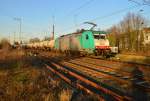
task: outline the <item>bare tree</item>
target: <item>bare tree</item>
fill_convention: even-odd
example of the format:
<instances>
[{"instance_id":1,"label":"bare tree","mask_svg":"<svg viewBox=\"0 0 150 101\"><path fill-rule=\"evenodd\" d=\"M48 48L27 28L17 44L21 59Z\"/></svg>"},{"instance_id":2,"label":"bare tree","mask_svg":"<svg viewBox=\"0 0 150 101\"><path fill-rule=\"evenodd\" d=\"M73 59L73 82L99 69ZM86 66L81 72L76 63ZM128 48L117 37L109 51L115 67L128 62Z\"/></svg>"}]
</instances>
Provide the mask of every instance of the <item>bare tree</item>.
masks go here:
<instances>
[{"instance_id":1,"label":"bare tree","mask_svg":"<svg viewBox=\"0 0 150 101\"><path fill-rule=\"evenodd\" d=\"M123 49L121 50L135 51L133 50L139 51L141 50L143 46L142 47L144 39L142 31L143 27L145 27L147 25L146 20L145 18L138 14L130 13L128 13L121 22L117 25L116 25L111 28L111 34L115 34L116 35L112 37L115 37L115 39L114 43L116 43L116 46L119 46Z\"/></svg>"},{"instance_id":2,"label":"bare tree","mask_svg":"<svg viewBox=\"0 0 150 101\"><path fill-rule=\"evenodd\" d=\"M0 49L10 49L11 45L10 42L6 39L2 39L0 42Z\"/></svg>"},{"instance_id":3,"label":"bare tree","mask_svg":"<svg viewBox=\"0 0 150 101\"><path fill-rule=\"evenodd\" d=\"M108 31L108 32L112 33L108 35L108 37L110 41L110 45L113 46L117 46L119 48L120 39L119 41L120 37L120 29L116 26L111 27Z\"/></svg>"},{"instance_id":4,"label":"bare tree","mask_svg":"<svg viewBox=\"0 0 150 101\"><path fill-rule=\"evenodd\" d=\"M29 40L30 43L39 42L40 42L40 39L38 38L33 38Z\"/></svg>"}]
</instances>

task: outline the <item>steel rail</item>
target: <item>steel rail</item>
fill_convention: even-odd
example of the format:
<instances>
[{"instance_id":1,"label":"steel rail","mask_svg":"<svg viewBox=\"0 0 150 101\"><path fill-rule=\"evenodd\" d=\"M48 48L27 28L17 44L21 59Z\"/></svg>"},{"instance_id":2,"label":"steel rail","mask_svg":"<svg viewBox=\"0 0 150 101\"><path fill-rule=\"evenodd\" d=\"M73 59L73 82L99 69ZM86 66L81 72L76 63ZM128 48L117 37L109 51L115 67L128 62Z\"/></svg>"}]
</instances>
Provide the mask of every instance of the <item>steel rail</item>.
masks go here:
<instances>
[{"instance_id":1,"label":"steel rail","mask_svg":"<svg viewBox=\"0 0 150 101\"><path fill-rule=\"evenodd\" d=\"M111 78L115 78L116 81L120 81L118 82L123 84L122 85L121 89L126 89L124 88L125 86L123 88L124 83L128 84L129 86L134 85L141 89L149 92L150 90L150 85L148 85L149 83L145 81L140 81L139 79L137 83L137 78L130 78L132 79L128 80L129 77L124 76L126 77L122 77L123 75L122 76L118 76L117 74L117 76L109 73L107 72L100 71L98 72L102 72L101 75L102 76L104 77L102 78L106 78L106 77L110 79ZM89 74L89 76L92 76L93 74L93 78L98 78L97 73L95 72L96 71L98 70L93 69L90 67L85 66L83 67L89 68L93 70L95 70L95 71L92 72L89 71L91 70L84 70L86 72L83 73ZM58 58L60 59L57 58L53 58L56 60L60 61L62 59ZM77 65L79 66L75 68L73 68L77 70L80 68L77 68L82 65ZM78 71L81 72L82 71L83 72L83 70L81 70ZM76 66L71 66L74 67Z\"/></svg>"},{"instance_id":2,"label":"steel rail","mask_svg":"<svg viewBox=\"0 0 150 101\"><path fill-rule=\"evenodd\" d=\"M100 87L102 86L98 84L87 79L88 78L83 77L80 75L69 70L68 70L62 66L59 65L53 62L51 62L52 64L58 68L60 68L65 71L67 71L68 74L78 79L83 82L84 82L89 85L105 93L106 94L112 95L117 101L129 100L129 101L132 99L130 97L122 95L119 95L110 90L107 89L103 87Z\"/></svg>"},{"instance_id":3,"label":"steel rail","mask_svg":"<svg viewBox=\"0 0 150 101\"><path fill-rule=\"evenodd\" d=\"M76 83L72 83L74 82L68 78L64 75L59 72L57 72L59 71L50 66L46 64L45 63L46 68L52 72L57 75L63 80L74 88L78 90L82 90L88 93L89 94L93 94L93 92L89 89L85 87L81 84L77 82ZM106 101L104 99L100 94L99 96L98 94L100 101ZM54 64L53 63L53 65L54 65ZM60 68L59 67L59 69L60 69ZM68 74L68 73L67 72L67 74Z\"/></svg>"}]
</instances>

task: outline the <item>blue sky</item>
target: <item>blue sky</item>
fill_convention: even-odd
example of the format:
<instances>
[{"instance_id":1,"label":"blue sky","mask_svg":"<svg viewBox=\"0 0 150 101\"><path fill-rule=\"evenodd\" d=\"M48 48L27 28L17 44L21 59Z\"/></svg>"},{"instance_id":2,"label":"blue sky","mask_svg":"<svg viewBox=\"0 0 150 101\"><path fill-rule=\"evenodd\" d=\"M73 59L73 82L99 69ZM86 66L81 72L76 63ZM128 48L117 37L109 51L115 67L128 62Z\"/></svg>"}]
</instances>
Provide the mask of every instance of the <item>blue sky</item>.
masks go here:
<instances>
[{"instance_id":1,"label":"blue sky","mask_svg":"<svg viewBox=\"0 0 150 101\"><path fill-rule=\"evenodd\" d=\"M86 28L91 26L80 25L82 26L76 26L75 28L75 25L79 25L84 22L87 21L93 20L94 23L98 24L98 28L102 30L104 30L108 28L122 20L125 15L129 12L133 12L137 13L141 9L145 10L144 11L140 13L147 18L150 19L150 6L145 6L133 8L132 7L138 6L136 3L130 2L127 0L0 0L0 38L4 37L8 37L10 36L12 40L15 32L16 38L18 37L19 27L19 22L15 21L14 18L19 16L22 20L22 35L23 39L28 39L32 37L38 37L42 38L45 36L50 36L50 35L52 31L52 25L53 21L52 18L53 14L55 17L54 24L55 22L56 30L56 36L69 33L74 31L78 28ZM112 13L120 11L120 10L125 9L121 13L113 14ZM140 0L136 0L140 2L142 1ZM128 9L128 8L132 8L132 9ZM108 16L111 15L113 16ZM97 18L99 19L94 19Z\"/></svg>"}]
</instances>

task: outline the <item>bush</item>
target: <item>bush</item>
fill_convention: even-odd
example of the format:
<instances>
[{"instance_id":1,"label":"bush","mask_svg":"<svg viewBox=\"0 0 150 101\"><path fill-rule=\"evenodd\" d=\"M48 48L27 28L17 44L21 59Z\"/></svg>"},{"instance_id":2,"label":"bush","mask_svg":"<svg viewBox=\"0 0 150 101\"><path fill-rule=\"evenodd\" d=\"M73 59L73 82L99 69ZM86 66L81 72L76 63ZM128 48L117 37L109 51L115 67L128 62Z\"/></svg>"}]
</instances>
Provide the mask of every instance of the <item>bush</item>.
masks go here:
<instances>
[{"instance_id":1,"label":"bush","mask_svg":"<svg viewBox=\"0 0 150 101\"><path fill-rule=\"evenodd\" d=\"M10 49L11 47L11 45L7 39L2 39L0 42L0 49Z\"/></svg>"}]
</instances>

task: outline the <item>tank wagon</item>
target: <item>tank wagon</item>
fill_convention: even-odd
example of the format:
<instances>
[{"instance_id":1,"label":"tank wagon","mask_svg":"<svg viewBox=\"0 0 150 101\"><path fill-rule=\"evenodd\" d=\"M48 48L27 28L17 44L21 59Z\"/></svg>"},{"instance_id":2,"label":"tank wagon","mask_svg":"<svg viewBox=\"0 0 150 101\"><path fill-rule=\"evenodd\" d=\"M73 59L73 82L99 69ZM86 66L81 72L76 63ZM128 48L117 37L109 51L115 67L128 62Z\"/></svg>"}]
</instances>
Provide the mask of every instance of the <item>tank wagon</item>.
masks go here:
<instances>
[{"instance_id":1,"label":"tank wagon","mask_svg":"<svg viewBox=\"0 0 150 101\"><path fill-rule=\"evenodd\" d=\"M46 50L50 50L48 51L54 50L54 42L56 41L53 40L49 40L51 41L43 41L31 43L26 44L26 47L30 49L35 49Z\"/></svg>"},{"instance_id":2,"label":"tank wagon","mask_svg":"<svg viewBox=\"0 0 150 101\"><path fill-rule=\"evenodd\" d=\"M89 54L102 55L107 55L111 53L111 49L110 48L108 39L106 37L106 32L102 31L85 30L82 30L78 32L65 35L62 36L56 39L54 45L55 50L67 53L68 54L72 54L77 53L85 55Z\"/></svg>"}]
</instances>

